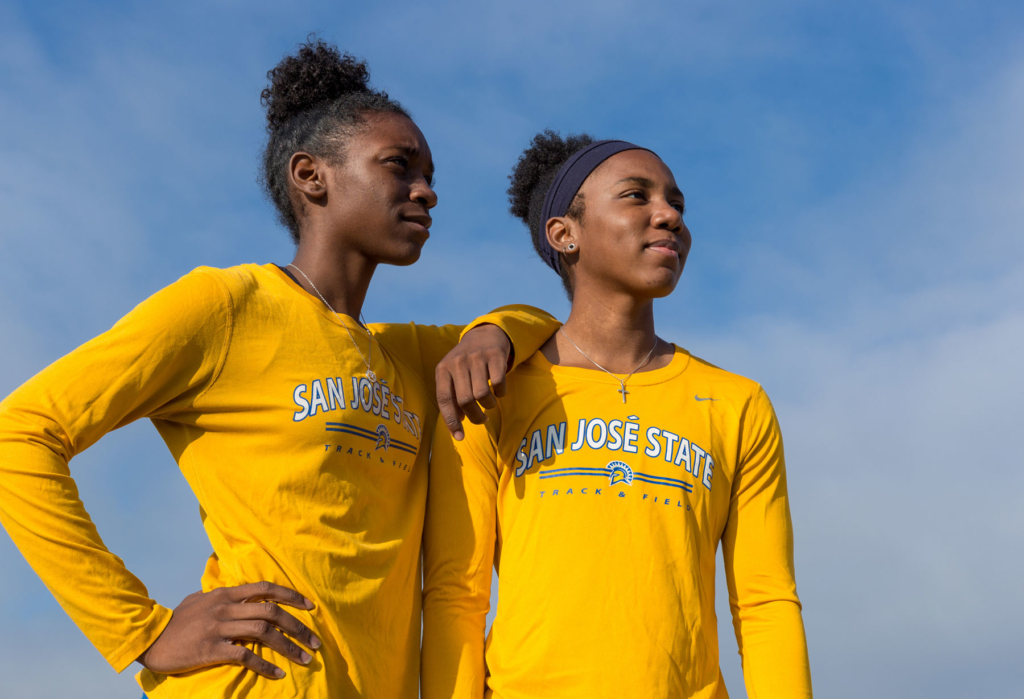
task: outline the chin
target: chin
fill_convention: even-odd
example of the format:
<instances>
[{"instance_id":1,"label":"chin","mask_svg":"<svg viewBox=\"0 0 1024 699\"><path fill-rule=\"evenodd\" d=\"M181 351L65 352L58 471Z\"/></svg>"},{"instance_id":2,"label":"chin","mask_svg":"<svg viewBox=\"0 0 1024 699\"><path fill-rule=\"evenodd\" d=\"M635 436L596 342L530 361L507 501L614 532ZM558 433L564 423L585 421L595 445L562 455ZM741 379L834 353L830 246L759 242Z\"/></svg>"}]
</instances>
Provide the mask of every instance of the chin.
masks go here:
<instances>
[{"instance_id":1,"label":"chin","mask_svg":"<svg viewBox=\"0 0 1024 699\"><path fill-rule=\"evenodd\" d=\"M396 266L408 266L414 264L420 259L422 252L422 245L409 244L411 245L398 246L399 249L394 249L386 251L378 256L378 263L385 264Z\"/></svg>"},{"instance_id":2,"label":"chin","mask_svg":"<svg viewBox=\"0 0 1024 699\"><path fill-rule=\"evenodd\" d=\"M653 298L661 298L669 296L676 288L679 278L672 270L663 269L656 273L650 274L641 286L643 291L643 295Z\"/></svg>"},{"instance_id":3,"label":"chin","mask_svg":"<svg viewBox=\"0 0 1024 699\"><path fill-rule=\"evenodd\" d=\"M648 295L652 298L664 298L672 294L676 285L672 283L672 285L656 287L648 290Z\"/></svg>"},{"instance_id":4,"label":"chin","mask_svg":"<svg viewBox=\"0 0 1024 699\"><path fill-rule=\"evenodd\" d=\"M422 233L402 228L378 239L378 247L375 256L379 263L397 266L410 266L419 260L424 246L429 237L428 233Z\"/></svg>"},{"instance_id":5,"label":"chin","mask_svg":"<svg viewBox=\"0 0 1024 699\"><path fill-rule=\"evenodd\" d=\"M408 266L413 264L417 262L420 258L420 254L418 251L416 254L409 256L393 260L386 263L395 266Z\"/></svg>"}]
</instances>

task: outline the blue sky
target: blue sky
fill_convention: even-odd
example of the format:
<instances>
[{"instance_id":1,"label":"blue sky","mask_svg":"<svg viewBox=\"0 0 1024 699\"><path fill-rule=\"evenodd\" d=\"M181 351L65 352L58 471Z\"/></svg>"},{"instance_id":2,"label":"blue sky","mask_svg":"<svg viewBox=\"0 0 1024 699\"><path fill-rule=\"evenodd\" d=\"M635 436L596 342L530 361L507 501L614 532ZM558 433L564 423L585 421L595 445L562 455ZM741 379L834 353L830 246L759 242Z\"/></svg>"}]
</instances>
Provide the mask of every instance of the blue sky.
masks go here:
<instances>
[{"instance_id":1,"label":"blue sky","mask_svg":"<svg viewBox=\"0 0 1024 699\"><path fill-rule=\"evenodd\" d=\"M710 361L763 382L777 407L786 439L801 595L819 697L1006 697L1020 690L1024 525L1019 442L1024 326L1024 4L1005 2L746 2L562 3L241 3L0 3L0 253L0 394L6 394L44 365L111 325L140 300L197 266L290 260L292 248L254 182L264 118L257 98L268 69L312 30L369 61L374 81L409 107L435 152L440 200L431 241L414 268L380 270L364 312L370 321L460 322L502 303L529 302L566 316L558 280L532 253L525 230L505 212L506 174L531 135L544 127L633 140L656 149L673 169L686 195L694 246L680 288L657 308L659 333ZM152 426L141 422L111 435L71 463L85 501L107 542L168 606L196 589L207 552L197 506ZM138 697L130 672L117 677L66 617L5 536L0 539L0 670L6 697ZM744 697L726 608L720 605L723 668L733 697Z\"/></svg>"}]
</instances>

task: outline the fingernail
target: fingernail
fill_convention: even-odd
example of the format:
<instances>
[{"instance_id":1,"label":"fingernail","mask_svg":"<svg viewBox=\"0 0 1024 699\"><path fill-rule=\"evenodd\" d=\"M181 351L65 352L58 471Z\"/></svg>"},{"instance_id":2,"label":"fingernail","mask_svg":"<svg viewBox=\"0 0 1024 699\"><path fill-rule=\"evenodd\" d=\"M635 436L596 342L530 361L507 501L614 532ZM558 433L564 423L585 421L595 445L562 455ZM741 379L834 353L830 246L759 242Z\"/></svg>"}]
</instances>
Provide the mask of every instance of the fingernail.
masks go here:
<instances>
[{"instance_id":1,"label":"fingernail","mask_svg":"<svg viewBox=\"0 0 1024 699\"><path fill-rule=\"evenodd\" d=\"M464 432L460 430L461 431L456 431L453 436L456 441L462 441L464 438Z\"/></svg>"},{"instance_id":2,"label":"fingernail","mask_svg":"<svg viewBox=\"0 0 1024 699\"><path fill-rule=\"evenodd\" d=\"M303 664L308 664L312 658L309 654L304 651L300 652L300 659Z\"/></svg>"},{"instance_id":3,"label":"fingernail","mask_svg":"<svg viewBox=\"0 0 1024 699\"><path fill-rule=\"evenodd\" d=\"M314 649L318 649L321 645L320 639L312 635L310 642L310 647Z\"/></svg>"},{"instance_id":4,"label":"fingernail","mask_svg":"<svg viewBox=\"0 0 1024 699\"><path fill-rule=\"evenodd\" d=\"M285 676L285 672L280 668L276 668L274 672L274 676L279 679L283 678Z\"/></svg>"},{"instance_id":5,"label":"fingernail","mask_svg":"<svg viewBox=\"0 0 1024 699\"><path fill-rule=\"evenodd\" d=\"M314 607L314 603L309 599L308 598L304 598L305 603L307 609L311 609Z\"/></svg>"}]
</instances>

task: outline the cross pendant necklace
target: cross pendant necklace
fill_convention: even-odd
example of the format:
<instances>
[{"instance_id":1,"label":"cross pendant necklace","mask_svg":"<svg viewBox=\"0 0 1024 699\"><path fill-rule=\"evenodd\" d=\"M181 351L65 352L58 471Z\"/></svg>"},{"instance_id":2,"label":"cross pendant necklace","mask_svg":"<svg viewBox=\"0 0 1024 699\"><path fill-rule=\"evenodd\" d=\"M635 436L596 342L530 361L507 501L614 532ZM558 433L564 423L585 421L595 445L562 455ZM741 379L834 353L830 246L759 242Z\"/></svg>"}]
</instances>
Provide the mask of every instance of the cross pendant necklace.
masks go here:
<instances>
[{"instance_id":1,"label":"cross pendant necklace","mask_svg":"<svg viewBox=\"0 0 1024 699\"><path fill-rule=\"evenodd\" d=\"M592 359L585 353L568 337L560 326L559 331L573 346L579 353L598 368L611 376L620 383L620 388L615 392L620 392L622 396L622 402L626 404L626 397L629 392L625 389L625 383L640 369L646 365L658 344L658 337L655 338L655 342L648 354L640 364L624 379L620 379L614 374L603 367Z\"/></svg>"}]
</instances>

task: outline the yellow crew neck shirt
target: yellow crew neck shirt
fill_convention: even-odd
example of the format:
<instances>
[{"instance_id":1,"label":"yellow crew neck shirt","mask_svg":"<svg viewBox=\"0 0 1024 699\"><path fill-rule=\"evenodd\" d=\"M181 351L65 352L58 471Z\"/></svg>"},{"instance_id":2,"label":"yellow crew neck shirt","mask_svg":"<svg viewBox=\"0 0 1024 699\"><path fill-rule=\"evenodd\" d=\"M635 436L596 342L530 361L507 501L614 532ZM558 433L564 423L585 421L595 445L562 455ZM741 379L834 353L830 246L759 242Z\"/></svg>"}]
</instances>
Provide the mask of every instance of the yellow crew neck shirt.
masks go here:
<instances>
[{"instance_id":1,"label":"yellow crew neck shirt","mask_svg":"<svg viewBox=\"0 0 1024 699\"><path fill-rule=\"evenodd\" d=\"M715 604L715 555L721 541L735 629L740 646L748 695L752 699L803 699L812 695L800 604L794 580L793 545L781 435L772 405L758 383L720 369L677 348L668 366L632 375L624 404L616 380L597 370L552 365L539 351L508 376L508 390L484 425L469 425L461 443L435 429L424 540L424 631L422 669L423 698L561 699L638 697L720 699L728 696L720 671ZM492 565L498 571L500 591L495 619L485 642L485 618L489 608Z\"/></svg>"},{"instance_id":2,"label":"yellow crew neck shirt","mask_svg":"<svg viewBox=\"0 0 1024 699\"><path fill-rule=\"evenodd\" d=\"M240 666L221 665L171 677L142 670L138 682L150 698L417 697L420 636L420 544L426 493L428 451L438 412L434 395L434 366L460 340L462 326L368 325L373 342L352 318L336 316L274 265L244 265L227 269L199 268L145 301L105 333L48 367L0 403L0 520L25 557L86 636L120 673L160 635L173 613L150 598L143 584L104 545L79 499L68 461L110 431L142 417L151 418L200 503L200 513L213 550L202 575L202 591L265 580L295 589L316 603L312 612L286 608L323 641L308 667L296 664L259 644L246 645L287 672L281 680L265 679ZM530 307L506 307L475 322L497 324L508 333L520 357L528 357L557 329L557 321ZM353 339L381 381L371 385Z\"/></svg>"}]
</instances>

